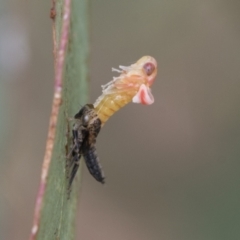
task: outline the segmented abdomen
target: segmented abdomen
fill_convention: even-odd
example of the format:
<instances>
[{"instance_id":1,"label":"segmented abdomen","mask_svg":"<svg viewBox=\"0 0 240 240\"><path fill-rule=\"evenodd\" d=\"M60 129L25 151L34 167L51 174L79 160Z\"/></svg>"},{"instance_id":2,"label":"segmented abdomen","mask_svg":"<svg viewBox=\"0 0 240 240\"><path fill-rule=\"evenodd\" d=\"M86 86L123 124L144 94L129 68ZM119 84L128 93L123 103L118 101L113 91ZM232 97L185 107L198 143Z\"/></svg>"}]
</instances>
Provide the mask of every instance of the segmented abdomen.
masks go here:
<instances>
[{"instance_id":1,"label":"segmented abdomen","mask_svg":"<svg viewBox=\"0 0 240 240\"><path fill-rule=\"evenodd\" d=\"M102 168L99 162L99 159L97 155L95 146L93 146L91 147L83 153L84 159L87 167L91 175L98 181L102 183L104 183L104 174L102 170Z\"/></svg>"},{"instance_id":2,"label":"segmented abdomen","mask_svg":"<svg viewBox=\"0 0 240 240\"><path fill-rule=\"evenodd\" d=\"M95 110L97 113L102 123L102 127L106 121L117 111L121 108L123 107L131 101L135 93L136 92L127 92L129 93L124 92L121 93L107 94L101 97L103 98L99 99L98 99L94 105Z\"/></svg>"}]
</instances>

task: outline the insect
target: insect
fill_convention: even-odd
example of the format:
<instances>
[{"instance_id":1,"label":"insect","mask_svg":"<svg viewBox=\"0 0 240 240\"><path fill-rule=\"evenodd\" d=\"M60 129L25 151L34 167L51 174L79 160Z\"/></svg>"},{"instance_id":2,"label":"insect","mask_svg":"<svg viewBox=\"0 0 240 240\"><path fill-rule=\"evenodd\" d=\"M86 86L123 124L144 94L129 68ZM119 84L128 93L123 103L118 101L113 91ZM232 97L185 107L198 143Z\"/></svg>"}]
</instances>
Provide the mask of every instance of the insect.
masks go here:
<instances>
[{"instance_id":1,"label":"insect","mask_svg":"<svg viewBox=\"0 0 240 240\"><path fill-rule=\"evenodd\" d=\"M94 104L94 107L98 115L101 120L103 126L106 121L117 111L131 101L135 103L141 103L145 105L149 105L154 102L154 98L151 92L150 86L152 85L156 77L157 73L157 62L153 57L149 56L145 56L141 58L135 63L129 66L119 66L120 70L113 68L112 70L120 73L120 76L114 77L112 81L102 86L102 95L98 98Z\"/></svg>"},{"instance_id":2,"label":"insect","mask_svg":"<svg viewBox=\"0 0 240 240\"><path fill-rule=\"evenodd\" d=\"M151 92L150 86L151 86L155 79L157 74L157 62L152 56L144 56L135 63L129 66L119 66L120 70L112 68L112 70L120 73L119 77L114 77L112 81L102 86L102 95L98 98L94 104L87 104L81 108L79 112L74 117L76 121L73 127L72 133L73 137L73 145L70 154L70 160L71 170L69 182L70 187L78 169L81 156L83 157L89 171L96 180L104 184L104 176L95 147L96 139L101 129L107 120L117 111L131 101L135 103L141 103L148 106L154 102L154 98Z\"/></svg>"},{"instance_id":3,"label":"insect","mask_svg":"<svg viewBox=\"0 0 240 240\"><path fill-rule=\"evenodd\" d=\"M96 113L92 104L85 104L80 110L74 117L75 119L75 123L73 126L72 134L73 138L73 143L72 148L70 154L70 166L71 172L70 170L69 187L70 187L78 169L81 156L83 156L87 167L92 176L99 182L104 183L104 176L103 172L99 163L99 159L97 155L95 146L96 138L100 131L101 127L101 121Z\"/></svg>"}]
</instances>

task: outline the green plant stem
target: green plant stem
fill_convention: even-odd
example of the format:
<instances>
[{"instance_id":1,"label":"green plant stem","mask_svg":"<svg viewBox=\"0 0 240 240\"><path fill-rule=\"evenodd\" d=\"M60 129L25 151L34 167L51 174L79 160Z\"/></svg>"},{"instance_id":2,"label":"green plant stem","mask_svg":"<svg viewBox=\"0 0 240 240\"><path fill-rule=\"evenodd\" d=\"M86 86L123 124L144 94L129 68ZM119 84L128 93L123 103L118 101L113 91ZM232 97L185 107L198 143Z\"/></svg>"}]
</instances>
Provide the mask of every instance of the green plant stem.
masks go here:
<instances>
[{"instance_id":1,"label":"green plant stem","mask_svg":"<svg viewBox=\"0 0 240 240\"><path fill-rule=\"evenodd\" d=\"M88 0L61 0L57 1L53 0L53 7L51 10L51 16L53 20L54 55L55 59L55 78L53 102L46 149L41 176L40 186L38 192L34 216L34 221L31 233L30 239L47 240L55 239L64 240L69 240L74 239L74 226L78 196L81 182L80 179L81 171L78 172L77 180L74 185L69 198L68 193L68 185L66 164L70 141L69 122L68 118L72 117L87 100L88 92L88 67L88 51L89 47L88 30L88 20L89 12Z\"/></svg>"}]
</instances>

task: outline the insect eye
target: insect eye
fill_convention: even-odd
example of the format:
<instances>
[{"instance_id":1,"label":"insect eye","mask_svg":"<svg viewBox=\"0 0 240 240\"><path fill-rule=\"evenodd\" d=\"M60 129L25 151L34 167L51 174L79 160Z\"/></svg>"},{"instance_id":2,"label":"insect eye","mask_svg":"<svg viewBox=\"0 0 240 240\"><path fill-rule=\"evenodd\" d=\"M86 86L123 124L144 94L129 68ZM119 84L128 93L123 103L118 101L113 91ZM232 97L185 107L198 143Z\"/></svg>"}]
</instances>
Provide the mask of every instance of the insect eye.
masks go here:
<instances>
[{"instance_id":1,"label":"insect eye","mask_svg":"<svg viewBox=\"0 0 240 240\"><path fill-rule=\"evenodd\" d=\"M89 116L87 115L85 115L83 119L83 124L87 125L89 121Z\"/></svg>"},{"instance_id":2,"label":"insect eye","mask_svg":"<svg viewBox=\"0 0 240 240\"><path fill-rule=\"evenodd\" d=\"M149 76L154 72L155 68L154 64L150 63L146 63L145 65L144 63L143 69L145 72L147 76Z\"/></svg>"}]
</instances>

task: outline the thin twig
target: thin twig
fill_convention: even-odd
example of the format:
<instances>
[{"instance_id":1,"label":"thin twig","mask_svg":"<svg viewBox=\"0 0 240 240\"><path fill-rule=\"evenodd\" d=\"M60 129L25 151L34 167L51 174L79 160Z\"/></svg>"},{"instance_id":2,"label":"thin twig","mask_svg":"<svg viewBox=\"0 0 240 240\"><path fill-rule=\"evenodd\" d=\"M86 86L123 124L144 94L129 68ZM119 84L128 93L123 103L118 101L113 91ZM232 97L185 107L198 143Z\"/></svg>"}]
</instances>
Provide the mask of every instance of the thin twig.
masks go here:
<instances>
[{"instance_id":1,"label":"thin twig","mask_svg":"<svg viewBox=\"0 0 240 240\"><path fill-rule=\"evenodd\" d=\"M52 28L53 44L53 48L54 64L54 71L56 75L57 55L57 45L56 28L56 22L55 24L56 16L56 0L52 0L52 7L50 11L50 19L51 17L53 21L52 22Z\"/></svg>"},{"instance_id":2,"label":"thin twig","mask_svg":"<svg viewBox=\"0 0 240 240\"><path fill-rule=\"evenodd\" d=\"M64 9L62 29L60 44L57 53L57 57L55 77L54 91L54 95L53 99L51 116L50 117L50 121L47 140L45 154L43 161L43 163L40 184L36 201L33 224L30 236L30 240L35 240L39 229L41 214L42 205L46 187L48 173L52 155L55 137L57 121L60 107L62 100L62 87L64 66L64 62L67 46L69 33L70 17L70 12L71 0L64 0ZM56 44L56 41L54 39L54 45ZM53 46L56 50L57 46Z\"/></svg>"}]
</instances>

